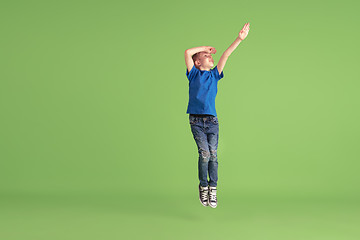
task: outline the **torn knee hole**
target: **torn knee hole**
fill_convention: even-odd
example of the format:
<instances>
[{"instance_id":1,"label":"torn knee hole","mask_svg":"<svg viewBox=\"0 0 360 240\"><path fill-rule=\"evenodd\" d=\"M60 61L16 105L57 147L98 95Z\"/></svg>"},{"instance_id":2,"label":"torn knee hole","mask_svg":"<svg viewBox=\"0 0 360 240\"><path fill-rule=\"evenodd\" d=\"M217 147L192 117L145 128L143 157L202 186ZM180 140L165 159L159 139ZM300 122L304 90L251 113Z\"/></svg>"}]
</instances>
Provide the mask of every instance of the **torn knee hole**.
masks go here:
<instances>
[{"instance_id":1,"label":"torn knee hole","mask_svg":"<svg viewBox=\"0 0 360 240\"><path fill-rule=\"evenodd\" d=\"M203 149L200 149L201 155L203 158L207 158L210 157L210 152Z\"/></svg>"}]
</instances>

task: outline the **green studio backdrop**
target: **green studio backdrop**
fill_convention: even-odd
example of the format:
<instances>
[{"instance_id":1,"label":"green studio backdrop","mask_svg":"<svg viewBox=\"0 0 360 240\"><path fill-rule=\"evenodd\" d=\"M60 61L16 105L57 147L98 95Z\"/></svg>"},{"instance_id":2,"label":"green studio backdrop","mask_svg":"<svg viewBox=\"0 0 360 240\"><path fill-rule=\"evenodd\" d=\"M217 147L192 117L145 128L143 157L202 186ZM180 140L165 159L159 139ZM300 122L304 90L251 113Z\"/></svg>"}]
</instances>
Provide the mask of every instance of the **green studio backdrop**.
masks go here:
<instances>
[{"instance_id":1,"label":"green studio backdrop","mask_svg":"<svg viewBox=\"0 0 360 240\"><path fill-rule=\"evenodd\" d=\"M360 238L359 173L359 102L359 3L355 1L255 1L23 1L1 2L0 19L1 34L0 43L0 111L0 239L197 239L211 229L210 238L227 239L315 239L356 239ZM251 24L249 34L228 59L224 69L224 78L219 81L216 106L219 122L218 161L219 165L218 208L203 208L198 201L197 150L186 112L188 101L188 82L184 57L185 49L200 46L216 47L215 65L247 21Z\"/></svg>"}]
</instances>

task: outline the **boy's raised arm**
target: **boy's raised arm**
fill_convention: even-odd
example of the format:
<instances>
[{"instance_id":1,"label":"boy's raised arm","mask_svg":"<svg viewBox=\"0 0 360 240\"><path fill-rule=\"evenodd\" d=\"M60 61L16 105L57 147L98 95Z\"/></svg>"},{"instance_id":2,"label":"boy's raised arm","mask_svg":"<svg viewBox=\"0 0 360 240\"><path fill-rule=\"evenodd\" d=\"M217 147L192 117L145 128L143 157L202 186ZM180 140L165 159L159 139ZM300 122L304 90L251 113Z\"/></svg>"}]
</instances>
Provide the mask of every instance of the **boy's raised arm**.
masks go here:
<instances>
[{"instance_id":1,"label":"boy's raised arm","mask_svg":"<svg viewBox=\"0 0 360 240\"><path fill-rule=\"evenodd\" d=\"M215 54L216 52L215 48L214 48L210 46L199 46L201 47L196 47L188 49L184 52L186 52L190 54L191 54L191 56L198 52L200 52L204 51L210 53Z\"/></svg>"},{"instance_id":2,"label":"boy's raised arm","mask_svg":"<svg viewBox=\"0 0 360 240\"><path fill-rule=\"evenodd\" d=\"M194 65L194 63L192 59L192 56L198 52L202 52L203 51L214 54L216 53L216 49L212 47L208 46L199 46L201 47L196 47L185 50L185 62L189 73Z\"/></svg>"},{"instance_id":3,"label":"boy's raised arm","mask_svg":"<svg viewBox=\"0 0 360 240\"><path fill-rule=\"evenodd\" d=\"M217 68L220 75L223 70L225 65L228 58L234 50L235 50L242 40L244 40L248 34L250 28L249 27L249 23L246 23L235 40L230 46L222 55L217 65Z\"/></svg>"}]
</instances>

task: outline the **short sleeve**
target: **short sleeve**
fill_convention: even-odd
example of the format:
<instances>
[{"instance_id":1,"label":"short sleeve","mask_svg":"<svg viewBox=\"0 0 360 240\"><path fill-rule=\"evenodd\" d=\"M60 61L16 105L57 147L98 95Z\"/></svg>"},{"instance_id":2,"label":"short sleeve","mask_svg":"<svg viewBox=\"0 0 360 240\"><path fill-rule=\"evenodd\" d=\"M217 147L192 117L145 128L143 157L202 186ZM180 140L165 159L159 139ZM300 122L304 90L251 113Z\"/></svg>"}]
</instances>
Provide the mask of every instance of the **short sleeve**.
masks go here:
<instances>
[{"instance_id":1,"label":"short sleeve","mask_svg":"<svg viewBox=\"0 0 360 240\"><path fill-rule=\"evenodd\" d=\"M196 68L194 64L192 68L189 73L187 67L186 70L186 75L189 81L190 81L195 77L197 68Z\"/></svg>"},{"instance_id":2,"label":"short sleeve","mask_svg":"<svg viewBox=\"0 0 360 240\"><path fill-rule=\"evenodd\" d=\"M223 70L220 75L217 67L217 65L213 70L215 78L217 81L223 78L224 77Z\"/></svg>"}]
</instances>

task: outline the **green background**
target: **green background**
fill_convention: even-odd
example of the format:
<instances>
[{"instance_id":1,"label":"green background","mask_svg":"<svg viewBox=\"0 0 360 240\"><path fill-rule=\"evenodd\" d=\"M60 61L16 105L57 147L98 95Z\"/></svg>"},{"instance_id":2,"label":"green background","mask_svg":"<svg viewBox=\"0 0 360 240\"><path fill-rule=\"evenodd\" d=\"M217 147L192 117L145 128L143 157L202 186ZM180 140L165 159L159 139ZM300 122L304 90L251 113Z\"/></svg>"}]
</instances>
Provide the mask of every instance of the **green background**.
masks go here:
<instances>
[{"instance_id":1,"label":"green background","mask_svg":"<svg viewBox=\"0 0 360 240\"><path fill-rule=\"evenodd\" d=\"M347 240L360 239L359 143L360 139L359 88L359 2L355 1L185 1L11 1L0 3L0 37L0 108L0 238L5 240L42 239L206 239ZM185 49L200 46L216 47L215 65L247 21L250 25L249 35L230 56L224 69L224 78L219 81L216 105L219 122L218 160L219 164L218 205L217 209L205 208L198 201L197 151L186 112L188 101L188 83L184 58Z\"/></svg>"}]
</instances>

